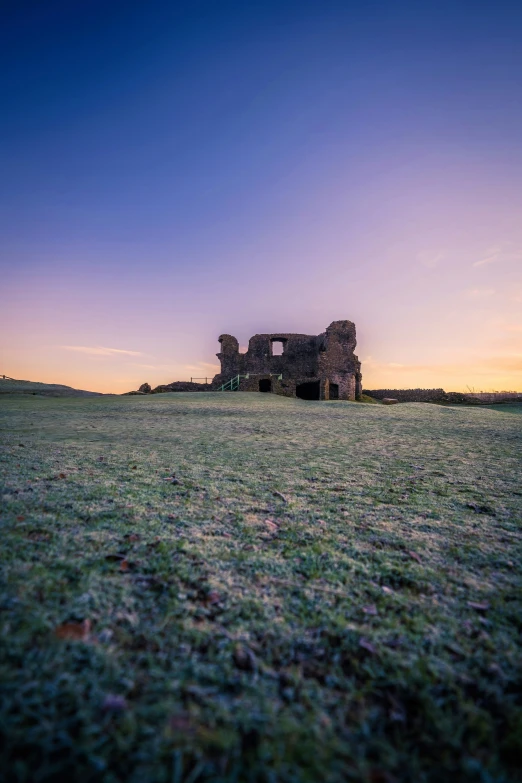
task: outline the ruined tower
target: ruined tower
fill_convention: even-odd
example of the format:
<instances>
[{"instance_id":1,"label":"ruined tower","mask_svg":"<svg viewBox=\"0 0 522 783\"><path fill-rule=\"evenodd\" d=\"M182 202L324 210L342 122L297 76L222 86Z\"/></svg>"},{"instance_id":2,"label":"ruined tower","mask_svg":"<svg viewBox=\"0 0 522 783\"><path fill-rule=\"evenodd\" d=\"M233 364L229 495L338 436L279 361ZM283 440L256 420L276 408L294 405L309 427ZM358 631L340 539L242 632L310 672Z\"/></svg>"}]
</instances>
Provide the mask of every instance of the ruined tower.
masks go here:
<instances>
[{"instance_id":1,"label":"ruined tower","mask_svg":"<svg viewBox=\"0 0 522 783\"><path fill-rule=\"evenodd\" d=\"M217 355L221 363L221 372L213 378L213 387L218 388L236 378L236 388L242 391L262 391L312 400L354 400L360 397L362 390L361 364L354 352L356 345L356 335L355 324L347 320L335 321L321 334L317 336L284 333L260 334L250 337L247 353L240 353L237 338L223 333L219 338L221 350Z\"/></svg>"}]
</instances>

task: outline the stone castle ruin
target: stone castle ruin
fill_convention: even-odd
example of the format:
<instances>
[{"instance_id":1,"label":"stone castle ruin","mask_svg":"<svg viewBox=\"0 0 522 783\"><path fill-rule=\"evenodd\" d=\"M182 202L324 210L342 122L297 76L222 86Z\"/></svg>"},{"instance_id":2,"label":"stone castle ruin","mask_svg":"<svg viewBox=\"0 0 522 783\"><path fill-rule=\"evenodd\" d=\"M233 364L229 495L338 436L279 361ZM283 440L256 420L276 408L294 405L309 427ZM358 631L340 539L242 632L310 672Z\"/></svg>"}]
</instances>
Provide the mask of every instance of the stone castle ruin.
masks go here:
<instances>
[{"instance_id":1,"label":"stone castle ruin","mask_svg":"<svg viewBox=\"0 0 522 783\"><path fill-rule=\"evenodd\" d=\"M308 400L358 400L362 393L361 365L354 351L356 344L356 333L355 324L347 320L335 321L321 334L317 336L284 333L260 334L250 337L247 353L240 353L237 338L223 333L219 338L222 350L217 355L221 364L221 372L213 378L212 389L220 388L243 391L268 392L290 397L297 397Z\"/></svg>"}]
</instances>

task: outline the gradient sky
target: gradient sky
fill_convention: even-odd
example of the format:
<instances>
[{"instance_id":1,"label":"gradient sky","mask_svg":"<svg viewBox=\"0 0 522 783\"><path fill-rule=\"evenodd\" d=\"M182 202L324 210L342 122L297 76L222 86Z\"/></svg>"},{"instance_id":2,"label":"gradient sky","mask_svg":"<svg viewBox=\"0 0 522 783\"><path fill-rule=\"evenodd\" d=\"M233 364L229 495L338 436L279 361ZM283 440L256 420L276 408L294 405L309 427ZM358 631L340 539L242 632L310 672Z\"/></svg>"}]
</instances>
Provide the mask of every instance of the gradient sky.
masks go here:
<instances>
[{"instance_id":1,"label":"gradient sky","mask_svg":"<svg viewBox=\"0 0 522 783\"><path fill-rule=\"evenodd\" d=\"M217 372L218 335L233 333L243 346L255 332L321 332L331 321L347 318L356 322L364 388L430 387L522 390L522 5L521 1L345 0L235 0L123 0L13 0L0 6L0 374L114 392Z\"/></svg>"}]
</instances>

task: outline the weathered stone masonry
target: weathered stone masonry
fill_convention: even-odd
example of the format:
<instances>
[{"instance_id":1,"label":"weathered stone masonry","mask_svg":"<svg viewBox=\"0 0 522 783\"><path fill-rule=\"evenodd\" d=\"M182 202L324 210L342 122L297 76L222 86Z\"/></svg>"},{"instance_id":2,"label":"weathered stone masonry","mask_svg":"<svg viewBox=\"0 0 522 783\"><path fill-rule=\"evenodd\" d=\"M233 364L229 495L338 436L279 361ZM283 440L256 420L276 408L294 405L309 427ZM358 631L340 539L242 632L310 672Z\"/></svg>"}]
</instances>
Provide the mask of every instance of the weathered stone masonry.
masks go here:
<instances>
[{"instance_id":1,"label":"weathered stone masonry","mask_svg":"<svg viewBox=\"0 0 522 783\"><path fill-rule=\"evenodd\" d=\"M221 372L214 377L212 385L214 389L241 375L239 391L264 391L292 397L296 396L305 399L329 400L333 399L354 400L360 397L362 392L361 364L354 352L356 345L356 331L354 323L347 320L333 322L323 333L317 336L284 333L260 334L250 338L247 353L239 353L239 344L235 337L225 334L220 336L221 351L217 355L221 363ZM277 347L283 352L278 355Z\"/></svg>"}]
</instances>

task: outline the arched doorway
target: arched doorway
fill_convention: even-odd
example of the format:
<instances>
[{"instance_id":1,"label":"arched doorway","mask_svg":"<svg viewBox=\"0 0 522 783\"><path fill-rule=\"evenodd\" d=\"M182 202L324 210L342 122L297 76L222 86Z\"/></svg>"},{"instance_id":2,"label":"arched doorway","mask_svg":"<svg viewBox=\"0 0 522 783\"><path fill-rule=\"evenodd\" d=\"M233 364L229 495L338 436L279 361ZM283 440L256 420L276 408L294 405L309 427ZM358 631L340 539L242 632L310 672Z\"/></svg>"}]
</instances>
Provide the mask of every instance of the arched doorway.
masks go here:
<instances>
[{"instance_id":1,"label":"arched doorway","mask_svg":"<svg viewBox=\"0 0 522 783\"><path fill-rule=\"evenodd\" d=\"M270 378L266 378L264 379L260 379L259 382L259 390L260 392L269 393L272 391L272 383Z\"/></svg>"},{"instance_id":2,"label":"arched doorway","mask_svg":"<svg viewBox=\"0 0 522 783\"><path fill-rule=\"evenodd\" d=\"M302 399L309 400L320 400L320 385L319 381L312 381L299 384L296 388L296 396Z\"/></svg>"}]
</instances>

